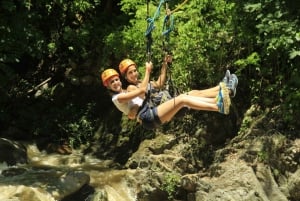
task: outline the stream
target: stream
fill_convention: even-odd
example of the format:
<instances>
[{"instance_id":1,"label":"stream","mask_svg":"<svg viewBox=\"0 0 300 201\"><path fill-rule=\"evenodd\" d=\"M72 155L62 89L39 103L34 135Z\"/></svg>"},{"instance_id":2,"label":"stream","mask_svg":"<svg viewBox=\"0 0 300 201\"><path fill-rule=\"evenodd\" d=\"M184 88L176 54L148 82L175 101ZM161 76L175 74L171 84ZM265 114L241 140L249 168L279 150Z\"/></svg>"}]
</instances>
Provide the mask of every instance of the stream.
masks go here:
<instances>
[{"instance_id":1,"label":"stream","mask_svg":"<svg viewBox=\"0 0 300 201\"><path fill-rule=\"evenodd\" d=\"M27 145L28 164L20 164L15 167L34 170L35 174L27 174L26 178L21 178L21 181L25 181L26 184L30 183L36 183L36 181L40 176L45 177L44 179L50 178L62 172L72 171L85 173L90 176L88 185L94 190L93 195L95 200L101 200L94 197L99 196L104 192L108 201L136 201L136 194L134 186L132 184L128 184L128 180L126 178L133 176L133 177L137 174L136 170L114 170L108 167L114 162L107 160L100 160L90 155L85 155L79 150L74 150L72 154L68 155L54 154L49 154L39 151L36 145ZM42 197L41 200L46 201L52 201L57 200L50 196L40 194L32 185L22 185L15 189L14 177L0 177L0 185L1 189L0 200L8 200L15 201L12 197L12 195L16 196L16 190L28 191L28 201L32 201L30 198L34 192L36 196ZM0 167L0 174L4 169L9 168L3 163ZM82 198L72 198L73 201L77 201L94 200L92 199L88 199L82 200ZM74 181L70 181L69 186L74 185ZM50 185L45 186L49 192ZM20 177L18 177L18 185L20 182Z\"/></svg>"}]
</instances>

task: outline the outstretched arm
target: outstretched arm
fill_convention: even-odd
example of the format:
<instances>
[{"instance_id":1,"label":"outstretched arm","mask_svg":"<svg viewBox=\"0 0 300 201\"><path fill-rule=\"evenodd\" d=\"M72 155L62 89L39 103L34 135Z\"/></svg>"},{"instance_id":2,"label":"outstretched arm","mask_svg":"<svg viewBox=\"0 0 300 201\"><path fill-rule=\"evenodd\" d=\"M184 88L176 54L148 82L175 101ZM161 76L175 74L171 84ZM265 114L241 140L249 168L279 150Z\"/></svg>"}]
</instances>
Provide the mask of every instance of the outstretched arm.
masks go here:
<instances>
[{"instance_id":1,"label":"outstretched arm","mask_svg":"<svg viewBox=\"0 0 300 201\"><path fill-rule=\"evenodd\" d=\"M141 87L145 87L147 90L147 86L149 82L150 78L150 74L152 70L153 66L152 62L150 61L151 62L146 62L146 69L144 78L141 84Z\"/></svg>"},{"instance_id":2,"label":"outstretched arm","mask_svg":"<svg viewBox=\"0 0 300 201\"><path fill-rule=\"evenodd\" d=\"M172 56L170 55L166 55L162 64L161 72L157 80L156 81L152 81L152 83L154 88L162 88L164 85L166 81L167 73L168 62L169 63L173 62L172 61Z\"/></svg>"},{"instance_id":3,"label":"outstretched arm","mask_svg":"<svg viewBox=\"0 0 300 201\"><path fill-rule=\"evenodd\" d=\"M146 62L146 69L144 78L140 84L139 88L140 87L141 88L145 88L146 91L147 89L147 87L149 82L150 76L153 66L152 62ZM132 91L136 89L136 86L130 85L127 87L127 91Z\"/></svg>"},{"instance_id":4,"label":"outstretched arm","mask_svg":"<svg viewBox=\"0 0 300 201\"><path fill-rule=\"evenodd\" d=\"M145 88L136 88L136 90L132 90L132 91L126 93L122 93L118 94L117 100L121 103L128 102L132 99L138 96L143 95L147 92L146 91Z\"/></svg>"},{"instance_id":5,"label":"outstretched arm","mask_svg":"<svg viewBox=\"0 0 300 201\"><path fill-rule=\"evenodd\" d=\"M135 86L131 85L130 84L127 88L127 93L123 93L118 95L118 100L120 103L125 102L127 102L134 98L138 96L145 95L145 94L147 90L147 85L149 81L151 70L152 72L152 62L146 62L146 69L145 76L142 82L140 87L139 88Z\"/></svg>"}]
</instances>

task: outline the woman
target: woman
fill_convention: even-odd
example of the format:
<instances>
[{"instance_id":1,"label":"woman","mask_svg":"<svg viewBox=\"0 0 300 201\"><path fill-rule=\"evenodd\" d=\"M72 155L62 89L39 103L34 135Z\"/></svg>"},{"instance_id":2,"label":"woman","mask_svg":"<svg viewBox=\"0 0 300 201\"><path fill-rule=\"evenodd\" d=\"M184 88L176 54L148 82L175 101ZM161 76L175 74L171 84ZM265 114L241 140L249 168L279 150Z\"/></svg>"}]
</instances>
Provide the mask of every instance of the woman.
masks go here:
<instances>
[{"instance_id":1,"label":"woman","mask_svg":"<svg viewBox=\"0 0 300 201\"><path fill-rule=\"evenodd\" d=\"M119 70L121 74L121 76L125 79L126 83L124 84L129 85L134 85L138 86L141 84L141 80L139 78L139 72L138 72L136 63L130 59L125 59L121 61L119 65ZM164 87L166 80L167 75L167 71L168 63L169 65L172 61L172 57L170 55L166 55L162 64L161 71L160 69L160 74L157 80L156 81L154 80L150 81L151 87L155 89L161 89Z\"/></svg>"},{"instance_id":2,"label":"woman","mask_svg":"<svg viewBox=\"0 0 300 201\"><path fill-rule=\"evenodd\" d=\"M130 91L132 90L131 85L136 85L134 86L140 87L142 82L139 79L139 73L137 69L137 64L136 66L135 62L130 59L125 59L120 62L119 66L119 70L123 78L126 80L127 90ZM168 63L172 63L172 58L169 54L164 58L164 62L162 64L161 73L157 80L155 82L154 80L144 84L148 84L148 89L150 93L154 93L163 88L166 80L166 75ZM232 97L234 97L236 93L237 83L238 85L238 79L236 75L234 74L230 74L230 70L227 70L225 75L223 79L223 81L230 90L229 92ZM216 86L211 88L203 90L192 90L186 93L186 94L194 96L211 98L216 96L218 94L219 90L219 86ZM169 95L168 99L172 98ZM134 87L133 90L135 89Z\"/></svg>"},{"instance_id":3,"label":"woman","mask_svg":"<svg viewBox=\"0 0 300 201\"><path fill-rule=\"evenodd\" d=\"M186 107L196 110L214 111L219 112L225 114L229 114L230 100L229 93L227 88L223 82L220 83L218 95L212 98L198 97L185 94L181 94L176 97L161 104L155 107L150 107L145 96L145 92L147 91L147 87L144 84L149 82L150 75L153 66L151 62L147 62L145 76L142 82L141 87L137 87L133 90L129 91L122 89L122 84L120 80L119 75L114 69L108 69L104 71L101 75L102 81L104 85L107 89L111 91L112 97L112 101L120 111L127 115L131 119L136 119L142 124L144 128L149 129L153 129L160 125L170 121L181 108Z\"/></svg>"},{"instance_id":4,"label":"woman","mask_svg":"<svg viewBox=\"0 0 300 201\"><path fill-rule=\"evenodd\" d=\"M172 58L170 55L166 55L164 59L164 61L160 70L160 74L157 80L153 80L144 84L146 85L148 89L147 93L149 94L149 99L154 106L156 106L172 98L168 90L162 89L166 86L165 85L167 74L167 68L168 64L172 62ZM135 90L134 86L141 87L141 81L139 78L139 72L138 72L136 64L130 59L125 59L120 62L119 67L119 71L121 75L124 80L125 88L126 86L128 91Z\"/></svg>"}]
</instances>

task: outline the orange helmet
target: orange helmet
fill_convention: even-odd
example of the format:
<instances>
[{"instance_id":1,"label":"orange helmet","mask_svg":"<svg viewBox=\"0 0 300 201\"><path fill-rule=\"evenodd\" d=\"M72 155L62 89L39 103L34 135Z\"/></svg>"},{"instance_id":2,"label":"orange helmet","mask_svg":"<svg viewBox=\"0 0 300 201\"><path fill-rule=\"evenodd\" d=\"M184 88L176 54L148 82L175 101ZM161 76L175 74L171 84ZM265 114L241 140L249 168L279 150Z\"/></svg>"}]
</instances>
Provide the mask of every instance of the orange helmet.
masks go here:
<instances>
[{"instance_id":1,"label":"orange helmet","mask_svg":"<svg viewBox=\"0 0 300 201\"><path fill-rule=\"evenodd\" d=\"M119 74L116 70L112 69L106 69L106 70L102 72L101 76L102 80L104 86L107 86L108 85L107 81L112 77L114 76L118 76L119 78Z\"/></svg>"},{"instance_id":2,"label":"orange helmet","mask_svg":"<svg viewBox=\"0 0 300 201\"><path fill-rule=\"evenodd\" d=\"M125 59L121 61L119 65L119 70L122 76L123 76L130 66L135 65L136 65L132 60L128 59Z\"/></svg>"}]
</instances>

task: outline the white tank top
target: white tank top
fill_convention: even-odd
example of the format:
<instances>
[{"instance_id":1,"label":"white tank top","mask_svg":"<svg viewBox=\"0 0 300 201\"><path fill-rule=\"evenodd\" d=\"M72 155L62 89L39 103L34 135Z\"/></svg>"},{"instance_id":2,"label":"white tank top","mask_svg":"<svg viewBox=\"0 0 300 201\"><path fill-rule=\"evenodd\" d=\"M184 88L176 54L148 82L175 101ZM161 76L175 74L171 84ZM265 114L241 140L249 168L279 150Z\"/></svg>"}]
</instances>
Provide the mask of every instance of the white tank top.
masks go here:
<instances>
[{"instance_id":1,"label":"white tank top","mask_svg":"<svg viewBox=\"0 0 300 201\"><path fill-rule=\"evenodd\" d=\"M136 97L132 99L128 102L120 103L117 98L119 97L117 96L121 94L124 93L123 91L122 93L116 94L112 96L112 100L116 107L122 112L126 115L128 115L130 110L135 106L139 106L139 108L142 104L144 100L145 99L139 98L141 97Z\"/></svg>"}]
</instances>

